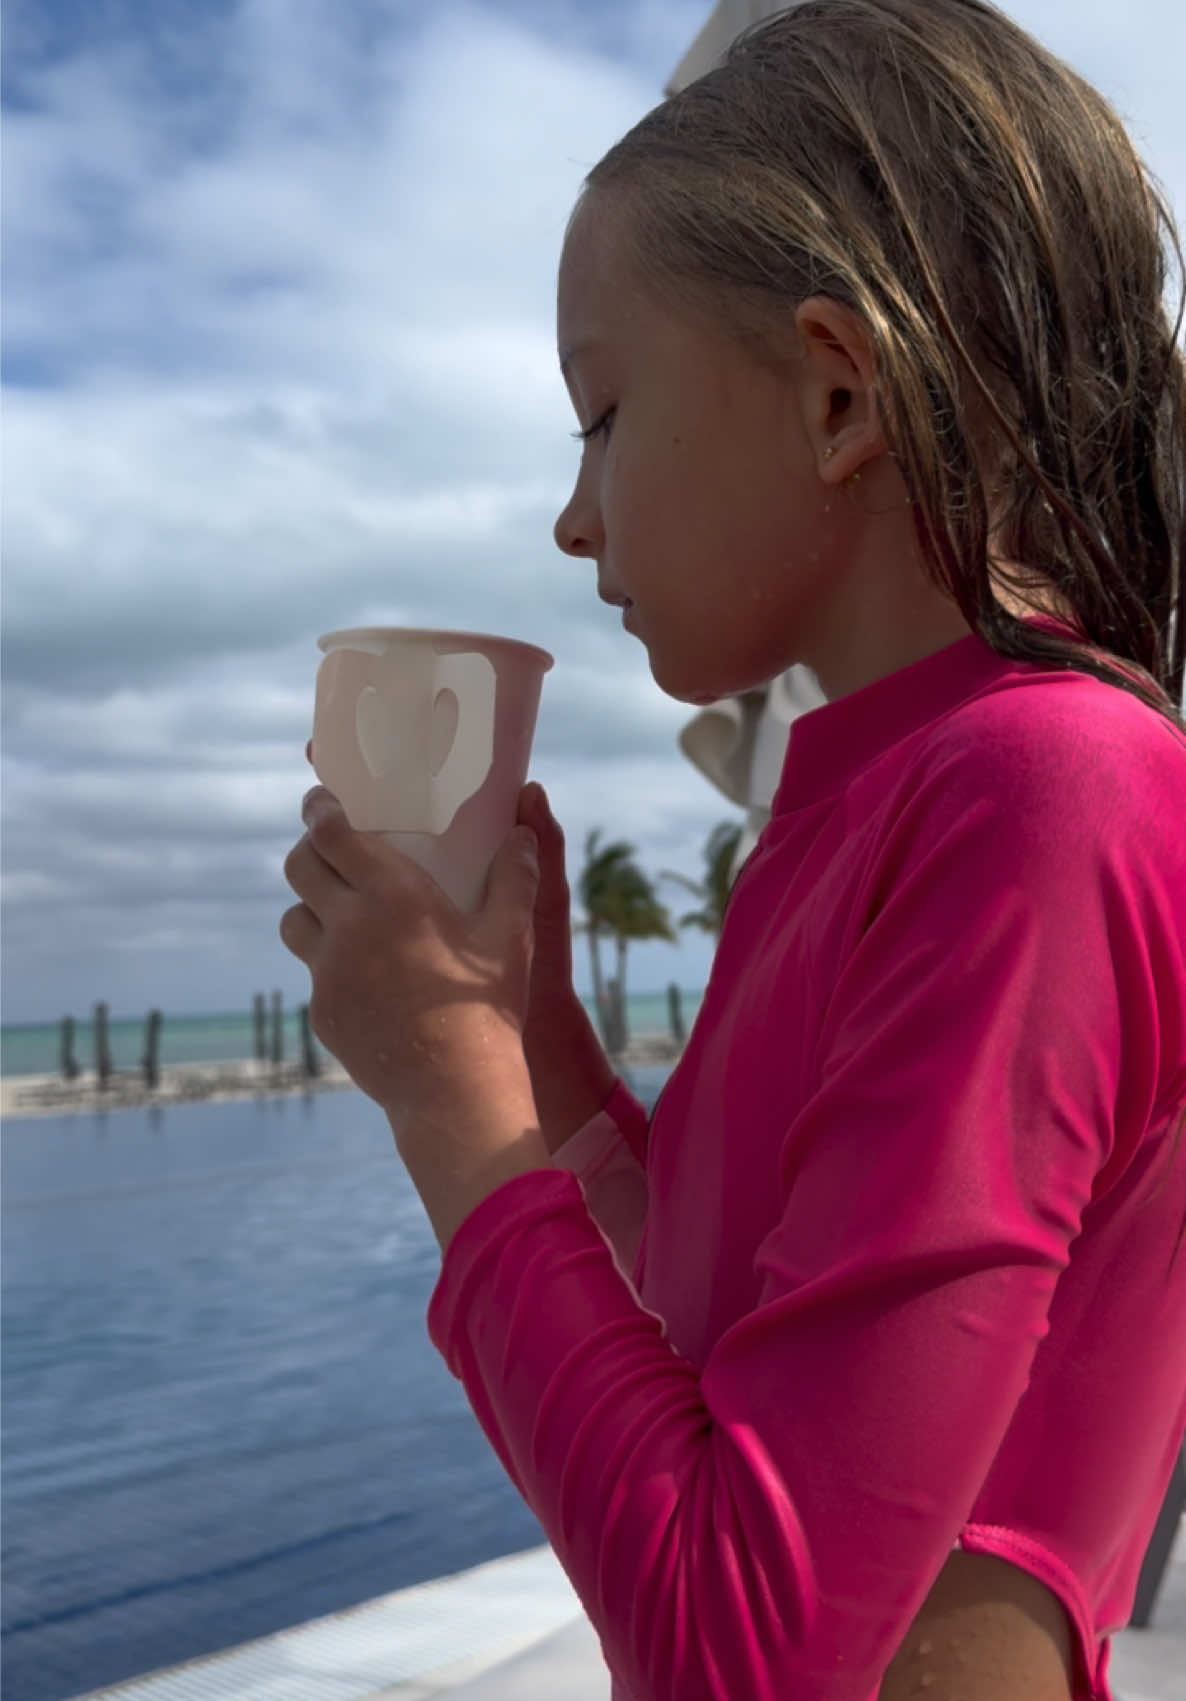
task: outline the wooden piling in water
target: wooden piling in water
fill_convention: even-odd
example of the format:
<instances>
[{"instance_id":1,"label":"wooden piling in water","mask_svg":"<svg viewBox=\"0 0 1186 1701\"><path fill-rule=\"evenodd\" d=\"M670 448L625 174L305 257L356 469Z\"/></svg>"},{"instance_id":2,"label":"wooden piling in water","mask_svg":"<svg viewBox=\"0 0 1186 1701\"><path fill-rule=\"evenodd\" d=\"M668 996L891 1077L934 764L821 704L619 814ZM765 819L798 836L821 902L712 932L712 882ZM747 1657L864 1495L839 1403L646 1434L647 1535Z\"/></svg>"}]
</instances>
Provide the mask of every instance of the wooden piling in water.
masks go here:
<instances>
[{"instance_id":1,"label":"wooden piling in water","mask_svg":"<svg viewBox=\"0 0 1186 1701\"><path fill-rule=\"evenodd\" d=\"M677 1046L683 1047L686 1036L682 1014L681 991L676 983L669 983L667 991L669 1020L672 1037Z\"/></svg>"},{"instance_id":2,"label":"wooden piling in water","mask_svg":"<svg viewBox=\"0 0 1186 1701\"><path fill-rule=\"evenodd\" d=\"M160 1039L163 1016L159 1009L151 1009L147 1015L145 1034L145 1048L142 1064L146 1086L151 1090L159 1087L160 1075L160 1061L159 1057Z\"/></svg>"},{"instance_id":3,"label":"wooden piling in water","mask_svg":"<svg viewBox=\"0 0 1186 1701\"><path fill-rule=\"evenodd\" d=\"M253 998L254 1055L256 1062L262 1065L268 1062L267 1013L266 997L261 993L256 993Z\"/></svg>"},{"instance_id":4,"label":"wooden piling in water","mask_svg":"<svg viewBox=\"0 0 1186 1701\"><path fill-rule=\"evenodd\" d=\"M272 1065L280 1065L284 1059L283 1000L281 991L274 991L272 995L271 1049L270 1058Z\"/></svg>"},{"instance_id":5,"label":"wooden piling in water","mask_svg":"<svg viewBox=\"0 0 1186 1701\"><path fill-rule=\"evenodd\" d=\"M99 1002L94 1005L93 1018L93 1026L95 1065L98 1084L101 1089L105 1089L109 1085L112 1073L112 1063L109 1044L108 1025L109 1008L107 1002Z\"/></svg>"},{"instance_id":6,"label":"wooden piling in water","mask_svg":"<svg viewBox=\"0 0 1186 1701\"><path fill-rule=\"evenodd\" d=\"M69 1082L77 1078L81 1070L74 1054L75 1040L75 1022L72 1016L62 1018L60 1040L60 1071L63 1078Z\"/></svg>"},{"instance_id":7,"label":"wooden piling in water","mask_svg":"<svg viewBox=\"0 0 1186 1701\"><path fill-rule=\"evenodd\" d=\"M306 1003L299 1007L300 1036L302 1053L303 1072L306 1077L312 1079L318 1077L321 1072L320 1060L317 1054L310 1022L309 1007Z\"/></svg>"}]
</instances>

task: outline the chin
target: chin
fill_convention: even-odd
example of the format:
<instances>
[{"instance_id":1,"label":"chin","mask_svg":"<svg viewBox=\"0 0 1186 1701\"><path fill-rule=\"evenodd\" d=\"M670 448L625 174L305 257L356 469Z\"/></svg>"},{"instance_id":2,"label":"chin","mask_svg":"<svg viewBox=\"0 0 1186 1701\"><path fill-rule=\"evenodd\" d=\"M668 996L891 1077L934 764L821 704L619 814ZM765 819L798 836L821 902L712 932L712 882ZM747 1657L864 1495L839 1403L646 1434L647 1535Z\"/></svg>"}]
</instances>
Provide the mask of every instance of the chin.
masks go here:
<instances>
[{"instance_id":1,"label":"chin","mask_svg":"<svg viewBox=\"0 0 1186 1701\"><path fill-rule=\"evenodd\" d=\"M731 694L725 690L713 690L682 684L667 684L653 672L656 682L665 693L674 700L700 708L708 706Z\"/></svg>"},{"instance_id":2,"label":"chin","mask_svg":"<svg viewBox=\"0 0 1186 1701\"><path fill-rule=\"evenodd\" d=\"M675 700L699 708L707 707L727 697L740 694L749 687L722 680L716 667L695 668L688 666L664 666L648 648L648 658L653 679L665 694ZM711 685L705 675L711 677L715 672L718 676Z\"/></svg>"}]
</instances>

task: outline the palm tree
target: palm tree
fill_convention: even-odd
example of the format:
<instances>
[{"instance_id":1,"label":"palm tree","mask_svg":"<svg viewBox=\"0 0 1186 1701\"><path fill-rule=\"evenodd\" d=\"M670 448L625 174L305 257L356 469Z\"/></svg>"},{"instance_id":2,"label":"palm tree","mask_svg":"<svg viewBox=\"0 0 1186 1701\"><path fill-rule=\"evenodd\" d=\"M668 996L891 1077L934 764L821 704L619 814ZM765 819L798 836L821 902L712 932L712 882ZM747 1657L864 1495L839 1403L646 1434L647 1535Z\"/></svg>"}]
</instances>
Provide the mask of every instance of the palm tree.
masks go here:
<instances>
[{"instance_id":1,"label":"palm tree","mask_svg":"<svg viewBox=\"0 0 1186 1701\"><path fill-rule=\"evenodd\" d=\"M626 1023L626 954L630 939L662 938L674 944L678 939L667 910L659 901L652 883L635 863L635 847L621 840L598 849L601 829L593 829L586 838L585 865L579 880L579 895L588 919L584 927L589 937L595 1001L606 1047L611 1053L623 1050L628 1038ZM617 979L612 1002L607 995L600 957L600 939L612 935L617 945Z\"/></svg>"},{"instance_id":2,"label":"palm tree","mask_svg":"<svg viewBox=\"0 0 1186 1701\"><path fill-rule=\"evenodd\" d=\"M734 876L733 866L742 833L742 824L726 820L718 823L710 833L704 851L706 869L704 881L697 883L674 871L663 870L659 877L677 881L703 901L703 908L680 917L679 926L696 926L719 938Z\"/></svg>"}]
</instances>

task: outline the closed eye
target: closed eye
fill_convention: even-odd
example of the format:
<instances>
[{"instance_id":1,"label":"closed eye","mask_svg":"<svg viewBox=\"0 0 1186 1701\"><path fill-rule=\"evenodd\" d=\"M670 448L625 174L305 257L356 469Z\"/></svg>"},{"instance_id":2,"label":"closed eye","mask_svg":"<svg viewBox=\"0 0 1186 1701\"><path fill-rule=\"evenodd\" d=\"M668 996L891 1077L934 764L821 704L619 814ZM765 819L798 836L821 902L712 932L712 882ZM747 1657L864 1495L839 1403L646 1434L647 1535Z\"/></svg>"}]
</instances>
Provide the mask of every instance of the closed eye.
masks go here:
<instances>
[{"instance_id":1,"label":"closed eye","mask_svg":"<svg viewBox=\"0 0 1186 1701\"><path fill-rule=\"evenodd\" d=\"M576 440L587 442L599 435L603 430L607 432L613 416L616 410L614 406L610 406L603 413L592 425L586 429L571 434Z\"/></svg>"}]
</instances>

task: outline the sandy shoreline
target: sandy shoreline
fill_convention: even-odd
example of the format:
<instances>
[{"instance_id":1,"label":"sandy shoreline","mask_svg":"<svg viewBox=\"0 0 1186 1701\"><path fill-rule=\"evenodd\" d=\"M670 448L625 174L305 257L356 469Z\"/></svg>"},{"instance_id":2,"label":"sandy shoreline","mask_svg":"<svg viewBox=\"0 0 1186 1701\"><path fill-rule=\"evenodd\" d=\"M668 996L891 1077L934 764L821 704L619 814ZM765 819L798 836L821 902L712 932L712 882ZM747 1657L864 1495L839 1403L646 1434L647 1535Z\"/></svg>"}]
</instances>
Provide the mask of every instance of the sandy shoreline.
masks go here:
<instances>
[{"instance_id":1,"label":"sandy shoreline","mask_svg":"<svg viewBox=\"0 0 1186 1701\"><path fill-rule=\"evenodd\" d=\"M72 1081L54 1075L14 1076L0 1080L0 1117L5 1119L183 1104L191 1102L259 1098L346 1088L354 1084L337 1063L326 1058L320 1076L307 1078L297 1063L275 1065L244 1061L161 1066L159 1086L149 1090L141 1070L114 1071L105 1088L100 1088L96 1075L89 1070Z\"/></svg>"},{"instance_id":2,"label":"sandy shoreline","mask_svg":"<svg viewBox=\"0 0 1186 1701\"><path fill-rule=\"evenodd\" d=\"M320 1075L308 1078L297 1061L275 1065L248 1060L161 1066L159 1086L148 1089L142 1071L116 1070L103 1090L90 1070L71 1081L55 1075L13 1076L0 1079L0 1119L23 1118L165 1106L205 1101L228 1101L312 1093L353 1087L351 1079L334 1059L322 1056ZM614 1062L619 1069L675 1063L679 1050L669 1036L646 1035L637 1037Z\"/></svg>"}]
</instances>

